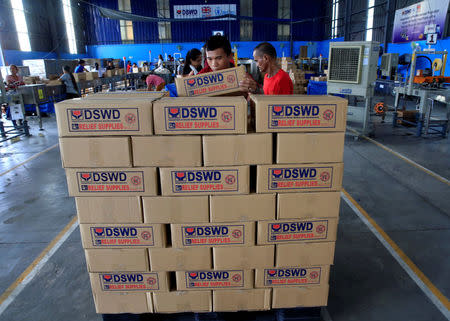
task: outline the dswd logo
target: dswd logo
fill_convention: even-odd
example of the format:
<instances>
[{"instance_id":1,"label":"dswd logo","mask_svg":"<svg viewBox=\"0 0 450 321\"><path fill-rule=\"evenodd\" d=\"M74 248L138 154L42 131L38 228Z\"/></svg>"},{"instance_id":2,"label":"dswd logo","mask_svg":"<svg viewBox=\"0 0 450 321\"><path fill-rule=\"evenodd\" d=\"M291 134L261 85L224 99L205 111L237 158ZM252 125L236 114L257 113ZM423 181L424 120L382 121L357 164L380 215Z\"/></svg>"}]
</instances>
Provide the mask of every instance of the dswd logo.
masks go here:
<instances>
[{"instance_id":1,"label":"dswd logo","mask_svg":"<svg viewBox=\"0 0 450 321\"><path fill-rule=\"evenodd\" d=\"M181 182L185 181L186 177L186 173L184 172L176 172L175 176L176 180L176 181Z\"/></svg>"},{"instance_id":2,"label":"dswd logo","mask_svg":"<svg viewBox=\"0 0 450 321\"><path fill-rule=\"evenodd\" d=\"M277 271L275 270L268 270L267 272L269 276L274 277L276 275Z\"/></svg>"},{"instance_id":3,"label":"dswd logo","mask_svg":"<svg viewBox=\"0 0 450 321\"><path fill-rule=\"evenodd\" d=\"M189 272L189 276L191 279L195 279L194 280L198 278L198 273L196 272L191 272L190 274Z\"/></svg>"},{"instance_id":4,"label":"dswd logo","mask_svg":"<svg viewBox=\"0 0 450 321\"><path fill-rule=\"evenodd\" d=\"M82 173L80 174L82 181L88 182L86 181L90 181L92 177L91 173Z\"/></svg>"},{"instance_id":5,"label":"dswd logo","mask_svg":"<svg viewBox=\"0 0 450 321\"><path fill-rule=\"evenodd\" d=\"M272 110L272 111L275 116L281 116L281 115L283 111L283 107L281 106L274 106Z\"/></svg>"},{"instance_id":6,"label":"dswd logo","mask_svg":"<svg viewBox=\"0 0 450 321\"><path fill-rule=\"evenodd\" d=\"M73 120L77 120L81 119L83 114L81 110L72 110L71 113L71 117Z\"/></svg>"},{"instance_id":7,"label":"dswd logo","mask_svg":"<svg viewBox=\"0 0 450 321\"><path fill-rule=\"evenodd\" d=\"M194 79L190 79L188 80L187 81L188 85L192 87L193 86L195 86L196 82L196 80Z\"/></svg>"},{"instance_id":8,"label":"dswd logo","mask_svg":"<svg viewBox=\"0 0 450 321\"><path fill-rule=\"evenodd\" d=\"M102 228L96 228L95 227L94 232L96 235L97 236L103 236L104 234L104 229Z\"/></svg>"},{"instance_id":9,"label":"dswd logo","mask_svg":"<svg viewBox=\"0 0 450 321\"><path fill-rule=\"evenodd\" d=\"M106 282L111 282L113 280L112 275L106 274L104 275L103 276L103 280Z\"/></svg>"},{"instance_id":10,"label":"dswd logo","mask_svg":"<svg viewBox=\"0 0 450 321\"><path fill-rule=\"evenodd\" d=\"M273 179L274 178L281 178L281 177L283 173L282 169L276 169L272 170Z\"/></svg>"},{"instance_id":11,"label":"dswd logo","mask_svg":"<svg viewBox=\"0 0 450 321\"><path fill-rule=\"evenodd\" d=\"M185 227L185 233L188 235L193 235L195 232L195 228L191 227L187 227L186 229Z\"/></svg>"},{"instance_id":12,"label":"dswd logo","mask_svg":"<svg viewBox=\"0 0 450 321\"><path fill-rule=\"evenodd\" d=\"M277 232L281 229L281 225L279 224L272 224L271 227L273 231Z\"/></svg>"},{"instance_id":13,"label":"dswd logo","mask_svg":"<svg viewBox=\"0 0 450 321\"><path fill-rule=\"evenodd\" d=\"M180 113L180 112L179 108L169 108L169 118L178 118Z\"/></svg>"}]
</instances>

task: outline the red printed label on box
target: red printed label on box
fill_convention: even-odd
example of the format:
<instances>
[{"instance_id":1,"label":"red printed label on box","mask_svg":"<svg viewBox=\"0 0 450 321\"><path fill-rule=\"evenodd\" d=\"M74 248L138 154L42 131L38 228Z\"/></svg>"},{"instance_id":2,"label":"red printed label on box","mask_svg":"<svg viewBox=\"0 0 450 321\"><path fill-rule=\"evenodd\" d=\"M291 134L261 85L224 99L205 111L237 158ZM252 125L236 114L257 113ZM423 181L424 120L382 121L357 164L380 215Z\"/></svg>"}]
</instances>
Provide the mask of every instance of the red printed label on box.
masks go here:
<instances>
[{"instance_id":1,"label":"red printed label on box","mask_svg":"<svg viewBox=\"0 0 450 321\"><path fill-rule=\"evenodd\" d=\"M137 108L77 108L75 109L67 109L68 128L70 132L106 132L129 131L139 131L139 112Z\"/></svg>"},{"instance_id":2,"label":"red printed label on box","mask_svg":"<svg viewBox=\"0 0 450 321\"><path fill-rule=\"evenodd\" d=\"M185 272L186 284L186 288L190 289L221 288L235 288L244 287L244 270L219 270L217 271L195 271Z\"/></svg>"},{"instance_id":3,"label":"red printed label on box","mask_svg":"<svg viewBox=\"0 0 450 321\"><path fill-rule=\"evenodd\" d=\"M336 128L336 114L337 106L334 104L299 105L294 104L282 104L278 105L268 105L268 129L282 129L305 128Z\"/></svg>"},{"instance_id":4,"label":"red printed label on box","mask_svg":"<svg viewBox=\"0 0 450 321\"><path fill-rule=\"evenodd\" d=\"M268 189L271 190L299 189L324 188L332 188L333 172L333 167L315 167L305 166L303 167L268 168Z\"/></svg>"},{"instance_id":5,"label":"red printed label on box","mask_svg":"<svg viewBox=\"0 0 450 321\"><path fill-rule=\"evenodd\" d=\"M186 91L188 97L195 96L199 96L214 93L219 93L226 90L235 89L239 88L238 75L236 68L231 70L226 70L206 75L200 75L193 77L186 77L183 82L183 85Z\"/></svg>"},{"instance_id":6,"label":"red printed label on box","mask_svg":"<svg viewBox=\"0 0 450 321\"><path fill-rule=\"evenodd\" d=\"M278 268L264 270L264 286L282 286L291 285L296 286L307 285L320 284L321 274L321 267L310 267L308 268L284 268L276 269Z\"/></svg>"},{"instance_id":7,"label":"red printed label on box","mask_svg":"<svg viewBox=\"0 0 450 321\"><path fill-rule=\"evenodd\" d=\"M170 107L164 107L165 127L166 131L180 132L187 131L205 131L210 130L214 131L221 130L234 130L236 126L236 106L172 106Z\"/></svg>"},{"instance_id":8,"label":"red printed label on box","mask_svg":"<svg viewBox=\"0 0 450 321\"><path fill-rule=\"evenodd\" d=\"M226 245L245 244L245 225L207 225L205 226L182 226L182 238L184 246L209 245Z\"/></svg>"},{"instance_id":9,"label":"red printed label on box","mask_svg":"<svg viewBox=\"0 0 450 321\"><path fill-rule=\"evenodd\" d=\"M304 240L315 240L326 239L328 235L328 220L319 220L315 221L288 222L282 221L274 223L269 223L268 230L268 237L267 241L273 243L285 242L294 241L296 242Z\"/></svg>"},{"instance_id":10,"label":"red printed label on box","mask_svg":"<svg viewBox=\"0 0 450 321\"><path fill-rule=\"evenodd\" d=\"M83 193L98 192L134 192L145 192L144 183L144 173L141 171L90 171L86 172L76 172L78 187L78 191Z\"/></svg>"},{"instance_id":11,"label":"red printed label on box","mask_svg":"<svg viewBox=\"0 0 450 321\"><path fill-rule=\"evenodd\" d=\"M193 170L171 171L172 191L174 193L205 192L205 193L212 192L234 192L238 191L238 170Z\"/></svg>"},{"instance_id":12,"label":"red printed label on box","mask_svg":"<svg viewBox=\"0 0 450 321\"><path fill-rule=\"evenodd\" d=\"M157 273L135 273L131 272L127 273L126 272L122 273L102 273L99 275L101 287L103 291L146 291L159 290L159 279Z\"/></svg>"},{"instance_id":13,"label":"red printed label on box","mask_svg":"<svg viewBox=\"0 0 450 321\"><path fill-rule=\"evenodd\" d=\"M108 226L98 226L90 228L91 237L93 246L98 247L142 246L150 247L154 245L153 227L151 226L138 227L132 226L116 226L112 227Z\"/></svg>"}]
</instances>

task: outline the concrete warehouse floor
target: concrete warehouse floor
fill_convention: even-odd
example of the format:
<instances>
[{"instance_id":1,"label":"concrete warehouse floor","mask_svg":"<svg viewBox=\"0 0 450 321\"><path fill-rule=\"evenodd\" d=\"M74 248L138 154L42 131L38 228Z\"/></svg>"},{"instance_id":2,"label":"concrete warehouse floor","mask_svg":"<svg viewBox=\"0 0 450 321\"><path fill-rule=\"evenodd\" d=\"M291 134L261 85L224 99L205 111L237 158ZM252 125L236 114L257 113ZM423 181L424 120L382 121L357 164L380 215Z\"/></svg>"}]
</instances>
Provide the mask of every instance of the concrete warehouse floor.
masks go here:
<instances>
[{"instance_id":1,"label":"concrete warehouse floor","mask_svg":"<svg viewBox=\"0 0 450 321\"><path fill-rule=\"evenodd\" d=\"M352 132L347 131L344 160L345 164L344 188L446 297L450 297L450 186L364 139L357 140ZM55 117L44 119L44 131L38 132L36 122L31 122L33 136L29 138L22 137L18 142L0 142L0 293L4 293L73 218L76 212L74 200L68 196L65 175L61 165L58 147L54 147L28 162L6 173L10 169L58 142ZM447 320L345 201L342 201L335 261L330 280L329 313L333 321L372 321L406 320L410 321ZM0 309L0 321L102 320L95 312L78 228L76 228L17 296L13 293L13 300L5 310ZM449 140L438 137L413 137L406 128L392 128L389 118L383 125L376 119L376 140L445 178L450 179L450 153Z\"/></svg>"}]
</instances>

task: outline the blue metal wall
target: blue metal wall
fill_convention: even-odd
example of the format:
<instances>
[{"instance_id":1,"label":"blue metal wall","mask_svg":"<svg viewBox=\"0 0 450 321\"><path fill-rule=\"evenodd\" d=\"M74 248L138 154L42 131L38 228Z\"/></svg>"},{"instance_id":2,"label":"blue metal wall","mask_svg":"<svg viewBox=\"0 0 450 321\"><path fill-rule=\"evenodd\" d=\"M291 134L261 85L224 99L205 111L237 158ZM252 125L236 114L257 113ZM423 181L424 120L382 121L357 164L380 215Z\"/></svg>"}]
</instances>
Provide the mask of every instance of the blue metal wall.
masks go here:
<instances>
[{"instance_id":1,"label":"blue metal wall","mask_svg":"<svg viewBox=\"0 0 450 321\"><path fill-rule=\"evenodd\" d=\"M171 22L172 43L205 41L212 34L213 30L223 30L231 41L240 41L240 21L212 21L210 22ZM84 10L87 45L121 44L119 21L102 18L96 8L82 3ZM254 19L252 37L252 41L278 41L277 31L278 1L274 0L252 0ZM292 0L293 20L305 19L315 17L325 16L326 12L327 0ZM312 41L324 40L324 20L318 20L313 22L297 24L292 28L293 40ZM157 23L139 22L133 22L135 43L152 43L159 42ZM131 0L132 13L147 16L157 17L156 1ZM173 5L197 5L205 4L205 0L170 0L170 14L173 19ZM117 10L117 0L89 0L92 4ZM211 0L207 4L236 4L238 16L240 14L240 0Z\"/></svg>"},{"instance_id":2,"label":"blue metal wall","mask_svg":"<svg viewBox=\"0 0 450 321\"><path fill-rule=\"evenodd\" d=\"M236 21L222 21L200 22L171 22L172 38L172 42L181 42L204 41L212 35L212 31L216 30L223 31L230 41L239 41L240 31L240 27L239 22L235 20ZM171 0L170 3L171 16L173 19L173 5L205 5L205 0ZM236 4L238 16L240 11L240 0L215 0L207 3L210 4ZM231 38L230 35L230 30L231 32Z\"/></svg>"}]
</instances>

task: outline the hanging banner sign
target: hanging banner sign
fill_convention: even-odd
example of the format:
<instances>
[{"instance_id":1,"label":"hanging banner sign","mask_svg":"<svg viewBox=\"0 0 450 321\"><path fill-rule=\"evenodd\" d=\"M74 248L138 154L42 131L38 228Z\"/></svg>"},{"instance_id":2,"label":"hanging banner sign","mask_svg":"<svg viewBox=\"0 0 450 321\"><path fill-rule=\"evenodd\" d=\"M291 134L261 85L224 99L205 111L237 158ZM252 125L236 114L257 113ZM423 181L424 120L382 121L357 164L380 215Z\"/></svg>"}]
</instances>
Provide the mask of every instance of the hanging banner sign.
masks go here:
<instances>
[{"instance_id":1,"label":"hanging banner sign","mask_svg":"<svg viewBox=\"0 0 450 321\"><path fill-rule=\"evenodd\" d=\"M426 0L401 9L396 10L393 31L392 43L398 43L422 40L426 40L428 31L432 26L439 39L441 39L444 31L446 20L447 12L450 0Z\"/></svg>"},{"instance_id":2,"label":"hanging banner sign","mask_svg":"<svg viewBox=\"0 0 450 321\"><path fill-rule=\"evenodd\" d=\"M173 6L174 14L174 19L190 19L209 18L221 16L230 14L233 15L237 15L236 4L213 4L209 5L177 5ZM235 18L222 18L216 20L235 20Z\"/></svg>"}]
</instances>

